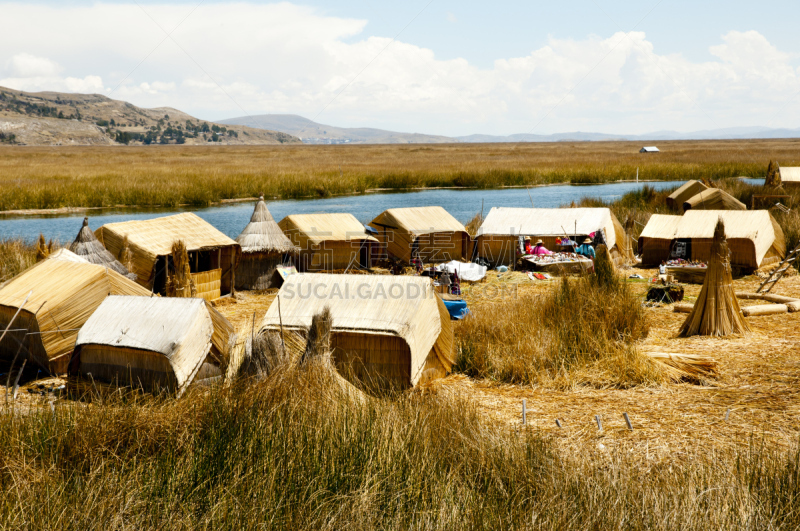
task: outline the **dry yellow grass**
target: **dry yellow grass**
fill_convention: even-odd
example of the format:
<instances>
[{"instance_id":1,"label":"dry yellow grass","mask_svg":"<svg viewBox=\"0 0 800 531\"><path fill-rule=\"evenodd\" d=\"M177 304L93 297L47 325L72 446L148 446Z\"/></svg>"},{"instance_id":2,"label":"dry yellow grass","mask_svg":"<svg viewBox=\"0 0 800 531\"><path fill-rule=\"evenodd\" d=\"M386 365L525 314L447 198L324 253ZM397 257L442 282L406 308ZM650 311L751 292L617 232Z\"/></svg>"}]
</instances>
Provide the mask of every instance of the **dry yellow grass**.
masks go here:
<instances>
[{"instance_id":1,"label":"dry yellow grass","mask_svg":"<svg viewBox=\"0 0 800 531\"><path fill-rule=\"evenodd\" d=\"M400 189L449 186L486 188L567 182L590 183L634 179L638 167L640 179L678 179L736 177L742 175L764 177L769 160L779 160L785 165L798 164L798 140L759 140L751 141L677 141L660 143L661 154L638 154L638 142L407 145L316 146L302 145L257 146L31 147L0 147L0 211L19 209L41 209L127 205L205 205L222 200L258 196L290 198L360 193L368 189Z\"/></svg>"}]
</instances>

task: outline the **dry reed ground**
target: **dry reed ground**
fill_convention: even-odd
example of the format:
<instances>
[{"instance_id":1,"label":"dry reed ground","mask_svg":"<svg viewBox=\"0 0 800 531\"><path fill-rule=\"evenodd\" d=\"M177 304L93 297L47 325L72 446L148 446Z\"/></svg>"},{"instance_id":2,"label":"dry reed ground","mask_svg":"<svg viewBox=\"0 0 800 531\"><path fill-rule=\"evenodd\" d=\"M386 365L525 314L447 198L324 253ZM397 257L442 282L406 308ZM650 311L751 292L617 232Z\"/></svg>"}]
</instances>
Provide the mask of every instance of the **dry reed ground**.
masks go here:
<instances>
[{"instance_id":1,"label":"dry reed ground","mask_svg":"<svg viewBox=\"0 0 800 531\"><path fill-rule=\"evenodd\" d=\"M726 454L754 443L787 449L800 438L800 312L747 318L753 331L749 336L721 339L699 337L675 338L686 314L673 313L671 304L648 309L651 325L649 336L637 346L645 351L701 354L713 357L719 364L719 379L704 386L685 383L623 389L603 389L577 385L569 389L501 384L487 380L474 380L460 374L454 374L435 382L421 392L451 394L460 398L467 398L489 425L501 430L521 430L521 401L527 399L528 428L552 438L566 455L626 455L647 465L662 462L679 462L695 455ZM493 286L503 286L518 293L545 292L550 286L549 282L532 281L523 273L511 272L500 275L491 270L486 280L465 296L473 313L482 312L494 303L485 295L493 292ZM263 292L238 292L236 298L217 301L216 306L237 328L250 326L254 317L257 326L277 294L277 289ZM34 380L21 386L18 404L22 407L47 404L48 399L26 391L43 382ZM772 292L789 296L800 295L800 275L781 279ZM755 276L734 280L736 291L754 291L760 282ZM693 302L700 290L700 285L686 285L686 300ZM640 281L633 284L635 290L643 294L649 284ZM625 411L630 416L634 429L629 432L622 415ZM604 430L598 431L594 415L600 415ZM646 277L654 275L655 270L634 270ZM727 423L724 416L728 407L731 411ZM745 306L761 301L741 301ZM554 419L559 419L563 427L558 429Z\"/></svg>"},{"instance_id":2,"label":"dry reed ground","mask_svg":"<svg viewBox=\"0 0 800 531\"><path fill-rule=\"evenodd\" d=\"M754 442L788 449L800 436L800 313L784 314L747 318L753 331L749 336L721 339L700 337L676 338L677 332L686 315L673 313L671 304L648 309L651 325L650 335L637 346L644 351L702 354L718 361L720 377L706 386L685 383L623 389L601 389L577 385L568 389L502 384L487 380L474 380L458 373L437 381L424 391L471 398L475 408L492 425L502 430L521 430L521 402L527 400L528 430L536 430L554 439L566 454L601 453L621 450L650 464L666 460L677 462L697 453L726 452L747 447ZM524 273L512 272L500 274L490 271L486 280L465 296L473 312L481 312L493 304L486 294L496 293L493 286L502 286L517 293L544 292L550 287L548 282L532 282ZM250 323L255 311L257 324L274 299L276 290L265 292L241 292L238 299L221 302L216 307L237 326ZM800 276L783 278L772 292L790 296L800 295ZM736 291L754 291L760 282L755 276L734 280ZM700 290L700 285L686 285L686 300L693 302ZM633 284L635 290L643 295L648 284L640 281ZM630 416L634 429L629 432L622 415L624 411ZM598 431L594 415L600 415L604 430ZM634 270L629 271L654 276L656 270ZM762 301L741 301L745 306ZM563 427L558 429L554 419L559 419ZM731 413L726 423L725 417L728 407Z\"/></svg>"}]
</instances>

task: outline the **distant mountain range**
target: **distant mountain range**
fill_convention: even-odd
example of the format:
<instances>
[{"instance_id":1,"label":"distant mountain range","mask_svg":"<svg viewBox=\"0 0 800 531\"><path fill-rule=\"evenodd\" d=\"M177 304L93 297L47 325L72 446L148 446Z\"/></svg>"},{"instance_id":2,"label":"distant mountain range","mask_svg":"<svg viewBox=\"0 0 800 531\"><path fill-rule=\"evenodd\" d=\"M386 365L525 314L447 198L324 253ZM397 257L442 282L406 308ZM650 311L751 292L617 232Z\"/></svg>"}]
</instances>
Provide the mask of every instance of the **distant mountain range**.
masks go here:
<instances>
[{"instance_id":1,"label":"distant mountain range","mask_svg":"<svg viewBox=\"0 0 800 531\"><path fill-rule=\"evenodd\" d=\"M218 123L279 131L300 138L304 143L315 144L341 144L345 143L362 144L433 143L458 143L550 142L573 141L631 141L745 139L800 138L800 129L781 129L762 127L742 127L695 131L696 132L659 131L638 135L628 135L582 132L561 133L548 135L526 134L515 134L504 136L477 134L453 137L399 132L370 128L344 128L318 123L298 115L288 114L268 114L233 118L219 121Z\"/></svg>"},{"instance_id":2,"label":"distant mountain range","mask_svg":"<svg viewBox=\"0 0 800 531\"><path fill-rule=\"evenodd\" d=\"M215 123L201 120L175 109L166 107L150 109L141 108L126 102L111 99L103 95L50 92L33 93L0 87L0 144L37 145L102 145L125 144L152 145L156 144L217 145L253 145L295 143L299 144L300 140L286 133L238 126L222 127Z\"/></svg>"},{"instance_id":3,"label":"distant mountain range","mask_svg":"<svg viewBox=\"0 0 800 531\"><path fill-rule=\"evenodd\" d=\"M412 133L403 133L371 128L344 128L318 123L298 115L286 114L265 114L267 115L247 116L223 120L218 123L229 125L238 125L261 129L265 129L283 132L300 138L304 143L313 144L393 144L416 143L449 143L458 141L450 137Z\"/></svg>"}]
</instances>

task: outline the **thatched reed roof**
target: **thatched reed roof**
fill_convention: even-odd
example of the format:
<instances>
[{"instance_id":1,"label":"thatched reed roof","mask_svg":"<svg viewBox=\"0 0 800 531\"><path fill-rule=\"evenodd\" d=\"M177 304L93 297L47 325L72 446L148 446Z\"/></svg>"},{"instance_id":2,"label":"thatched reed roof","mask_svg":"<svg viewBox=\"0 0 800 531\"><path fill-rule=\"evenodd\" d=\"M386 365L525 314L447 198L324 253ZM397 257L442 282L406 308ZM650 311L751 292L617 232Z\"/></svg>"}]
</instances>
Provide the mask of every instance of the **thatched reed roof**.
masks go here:
<instances>
[{"instance_id":1,"label":"thatched reed roof","mask_svg":"<svg viewBox=\"0 0 800 531\"><path fill-rule=\"evenodd\" d=\"M121 359L135 369L162 371L163 363L150 363L152 357L130 356L128 350L146 351L166 359L176 378L178 395L182 394L195 377L205 361L214 348L212 339L216 328L221 326L223 335L232 327L212 318L210 308L203 299L118 296L110 296L104 300L78 333L76 348L88 345L100 345L104 347L96 352L109 354L106 358L92 360L93 365L121 366Z\"/></svg>"},{"instance_id":2,"label":"thatched reed roof","mask_svg":"<svg viewBox=\"0 0 800 531\"><path fill-rule=\"evenodd\" d=\"M330 308L333 320L333 332L347 332L356 334L398 336L406 342L411 352L409 382L413 386L423 377L423 372L434 363L449 371L455 361L453 331L449 315L441 299L432 292L433 288L430 279L422 277L370 275L297 274L287 277L278 295L280 299L280 315L277 301L271 305L262 322L261 330L279 330L281 326L291 330L305 330L311 325L312 317L326 307ZM399 359L389 363L399 364L404 362ZM305 297L310 288L313 296ZM435 359L428 359L432 352Z\"/></svg>"},{"instance_id":3,"label":"thatched reed roof","mask_svg":"<svg viewBox=\"0 0 800 531\"><path fill-rule=\"evenodd\" d=\"M385 228L392 229L399 229L415 235L420 235L441 232L467 232L465 227L443 208L439 206L430 206L426 207L417 207L388 209L375 218L369 225L377 229Z\"/></svg>"},{"instance_id":4,"label":"thatched reed roof","mask_svg":"<svg viewBox=\"0 0 800 531\"><path fill-rule=\"evenodd\" d=\"M682 209L685 201L703 191L709 189L706 185L699 181L695 180L690 180L669 195L666 200L667 205L676 209Z\"/></svg>"},{"instance_id":5,"label":"thatched reed roof","mask_svg":"<svg viewBox=\"0 0 800 531\"><path fill-rule=\"evenodd\" d=\"M633 250L626 238L624 228L609 208L527 208L493 207L478 230L477 237L488 236L529 236L533 237L584 236L602 230L609 250L614 249L627 259L633 258Z\"/></svg>"},{"instance_id":6,"label":"thatched reed roof","mask_svg":"<svg viewBox=\"0 0 800 531\"><path fill-rule=\"evenodd\" d=\"M270 213L262 195L257 202L249 223L235 240L241 245L242 253L258 253L262 252L289 253L297 252L297 248L284 234Z\"/></svg>"},{"instance_id":7,"label":"thatched reed roof","mask_svg":"<svg viewBox=\"0 0 800 531\"><path fill-rule=\"evenodd\" d=\"M707 243L712 239L718 219L723 221L727 238L727 246L732 254L731 261L736 265L757 268L765 265L768 258L778 259L785 256L786 246L783 232L767 210L748 211L710 210L692 210L687 211L683 216L653 214L638 239L653 239L670 240L683 239L697 241L699 245L693 246L693 253L698 250L707 255Z\"/></svg>"},{"instance_id":8,"label":"thatched reed roof","mask_svg":"<svg viewBox=\"0 0 800 531\"><path fill-rule=\"evenodd\" d=\"M58 260L70 262L81 263L89 263L86 259L77 255L68 249L66 248L61 248L48 256L47 259L52 260Z\"/></svg>"},{"instance_id":9,"label":"thatched reed roof","mask_svg":"<svg viewBox=\"0 0 800 531\"><path fill-rule=\"evenodd\" d=\"M5 325L30 292L32 293L15 324L15 328L27 323L42 334L27 336L25 349L33 360L42 367L53 372L64 372L79 329L109 294L148 296L150 292L135 282L111 270L99 265L48 259L42 261L15 277L0 290L0 324ZM0 352L6 356L10 350L12 355L16 352L18 344L11 336L6 336L0 346Z\"/></svg>"},{"instance_id":10,"label":"thatched reed roof","mask_svg":"<svg viewBox=\"0 0 800 531\"><path fill-rule=\"evenodd\" d=\"M701 192L686 200L683 204L683 211L694 210L747 210L746 206L728 193L716 188L709 188Z\"/></svg>"},{"instance_id":11,"label":"thatched reed roof","mask_svg":"<svg viewBox=\"0 0 800 531\"><path fill-rule=\"evenodd\" d=\"M800 167L780 167L779 171L780 175L781 183L800 184Z\"/></svg>"},{"instance_id":12,"label":"thatched reed roof","mask_svg":"<svg viewBox=\"0 0 800 531\"><path fill-rule=\"evenodd\" d=\"M118 254L122 251L126 235L132 256L132 269L138 276L138 283L147 286L152 285L157 259L171 254L173 243L179 240L184 242L188 252L227 249L234 254L234 260L236 264L241 253L239 244L193 213L182 213L175 215L147 220L137 220L107 224L96 230L96 234L110 251Z\"/></svg>"},{"instance_id":13,"label":"thatched reed roof","mask_svg":"<svg viewBox=\"0 0 800 531\"><path fill-rule=\"evenodd\" d=\"M88 222L88 217L85 217L81 228L76 238L69 247L70 251L90 263L104 266L109 268L122 275L127 276L133 280L136 280L136 275L129 272L104 246L95 236L95 234L90 230Z\"/></svg>"},{"instance_id":14,"label":"thatched reed roof","mask_svg":"<svg viewBox=\"0 0 800 531\"><path fill-rule=\"evenodd\" d=\"M288 215L277 224L296 246L304 250L309 248L308 244L319 245L325 242L356 242L365 240L377 242L376 238L367 234L364 226L350 213L321 213L317 214Z\"/></svg>"}]
</instances>

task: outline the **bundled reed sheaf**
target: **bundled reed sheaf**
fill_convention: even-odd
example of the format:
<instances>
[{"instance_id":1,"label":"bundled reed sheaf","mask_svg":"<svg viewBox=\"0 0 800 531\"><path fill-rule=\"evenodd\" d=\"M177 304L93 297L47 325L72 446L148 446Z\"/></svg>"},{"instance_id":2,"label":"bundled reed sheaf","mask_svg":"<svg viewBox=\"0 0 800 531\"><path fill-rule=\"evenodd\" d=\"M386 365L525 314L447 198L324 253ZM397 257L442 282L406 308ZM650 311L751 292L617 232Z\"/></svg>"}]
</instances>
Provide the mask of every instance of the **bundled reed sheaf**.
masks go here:
<instances>
[{"instance_id":1,"label":"bundled reed sheaf","mask_svg":"<svg viewBox=\"0 0 800 531\"><path fill-rule=\"evenodd\" d=\"M88 220L86 216L83 221L82 227L73 243L69 246L69 250L79 256L91 263L103 266L113 270L122 275L126 276L132 280L136 280L136 275L129 272L127 268L114 257L95 236L89 227Z\"/></svg>"},{"instance_id":2,"label":"bundled reed sheaf","mask_svg":"<svg viewBox=\"0 0 800 531\"><path fill-rule=\"evenodd\" d=\"M172 297L196 297L196 288L192 280L189 259L187 249L183 240L176 240L172 246L172 267L169 271L166 288L167 296Z\"/></svg>"},{"instance_id":3,"label":"bundled reed sheaf","mask_svg":"<svg viewBox=\"0 0 800 531\"><path fill-rule=\"evenodd\" d=\"M47 258L52 253L53 245L53 241L46 242L44 235L40 233L36 246L36 261L38 262Z\"/></svg>"},{"instance_id":4,"label":"bundled reed sheaf","mask_svg":"<svg viewBox=\"0 0 800 531\"><path fill-rule=\"evenodd\" d=\"M595 270L595 275L593 279L599 286L610 289L617 288L620 282L615 272L614 264L606 245L602 244L597 246L594 266Z\"/></svg>"},{"instance_id":5,"label":"bundled reed sheaf","mask_svg":"<svg viewBox=\"0 0 800 531\"><path fill-rule=\"evenodd\" d=\"M119 261L125 268L131 271L133 267L133 254L130 248L128 237L126 234L123 239L122 248L120 252Z\"/></svg>"},{"instance_id":6,"label":"bundled reed sheaf","mask_svg":"<svg viewBox=\"0 0 800 531\"><path fill-rule=\"evenodd\" d=\"M749 327L746 323L733 288L727 241L725 234L724 224L720 218L716 225L712 242L710 257L703 286L693 309L680 329L679 336L686 337L695 335L718 336L725 336L749 332Z\"/></svg>"}]
</instances>

